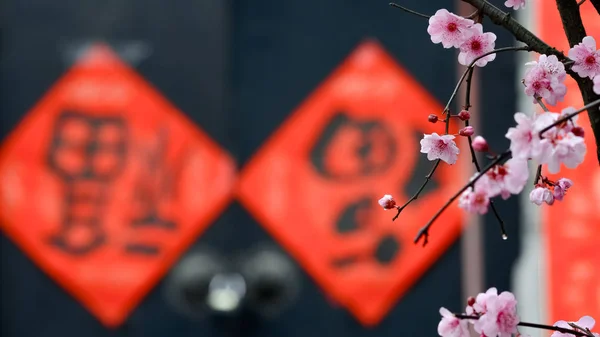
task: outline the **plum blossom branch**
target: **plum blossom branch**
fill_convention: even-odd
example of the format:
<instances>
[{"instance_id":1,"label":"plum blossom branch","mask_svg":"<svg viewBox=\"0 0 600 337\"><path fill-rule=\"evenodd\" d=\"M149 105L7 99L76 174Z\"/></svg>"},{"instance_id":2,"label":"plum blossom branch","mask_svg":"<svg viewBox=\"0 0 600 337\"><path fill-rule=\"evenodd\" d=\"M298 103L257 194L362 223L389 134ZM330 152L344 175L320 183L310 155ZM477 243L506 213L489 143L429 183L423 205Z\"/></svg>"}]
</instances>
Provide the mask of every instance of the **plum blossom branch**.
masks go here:
<instances>
[{"instance_id":1,"label":"plum blossom branch","mask_svg":"<svg viewBox=\"0 0 600 337\"><path fill-rule=\"evenodd\" d=\"M566 115L563 117L558 119L553 123L542 129L539 133L540 137L541 136L546 132L554 127L563 123L571 119L581 113L587 110L595 107L600 105L600 99L598 99L594 101L571 113Z\"/></svg>"},{"instance_id":2,"label":"plum blossom branch","mask_svg":"<svg viewBox=\"0 0 600 337\"><path fill-rule=\"evenodd\" d=\"M446 114L445 123L445 134L448 134L449 130L450 118L449 108L457 94L463 82L467 76L474 68L478 60L492 54L510 51L528 51L531 49L527 46L522 46L518 47L507 47L499 48L483 54L477 57L470 63L461 76L452 93L442 113ZM420 194L428 183L439 165L441 159L438 159L428 174L427 174L423 183L414 195L405 202L402 206L398 206L396 215L391 219L394 221L398 218L400 214L407 206L418 198ZM502 220L498 217L501 224L503 226ZM471 141L469 137L469 146L471 146Z\"/></svg>"},{"instance_id":3,"label":"plum blossom branch","mask_svg":"<svg viewBox=\"0 0 600 337\"><path fill-rule=\"evenodd\" d=\"M507 151L499 155L475 176L464 186L447 201L436 213L428 222L428 223L421 228L418 233L414 240L414 243L418 243L422 237L424 239L423 246L425 246L428 242L429 230L432 225L443 212L465 191L472 186L482 177L490 170L502 162L508 159L511 155L511 151Z\"/></svg>"},{"instance_id":4,"label":"plum blossom branch","mask_svg":"<svg viewBox=\"0 0 600 337\"><path fill-rule=\"evenodd\" d=\"M579 7L576 0L556 0L557 7L560 14L562 24L570 46L573 47L582 41L586 36L586 31L581 16ZM568 74L576 81L581 92L584 103L585 105L595 100L600 99L600 95L595 93L593 89L593 84L592 80L583 76L577 76L572 71ZM588 110L588 115L595 139L597 159L600 163L600 110L595 109L593 110ZM600 13L600 0L596 0L593 2L597 11Z\"/></svg>"},{"instance_id":5,"label":"plum blossom branch","mask_svg":"<svg viewBox=\"0 0 600 337\"><path fill-rule=\"evenodd\" d=\"M467 112L471 106L470 98L471 92L472 76L475 68L470 68L469 72L466 78L466 82L467 84L465 92L465 101L464 108ZM498 221L500 228L502 237L505 238L507 237L504 221L500 216L492 200L490 200L490 207L494 215ZM471 156L472 162L476 168L477 172L481 172L481 168L473 147L472 142L472 136L467 136L469 149ZM469 119L465 119L465 127L469 127Z\"/></svg>"},{"instance_id":6,"label":"plum blossom branch","mask_svg":"<svg viewBox=\"0 0 600 337\"><path fill-rule=\"evenodd\" d=\"M410 9L392 2L388 4L393 7L398 8L404 11L415 15L421 17L426 18L430 18L430 16L416 11Z\"/></svg>"},{"instance_id":7,"label":"plum blossom branch","mask_svg":"<svg viewBox=\"0 0 600 337\"><path fill-rule=\"evenodd\" d=\"M461 0L470 4L482 12L486 16L490 18L492 22L507 29L518 40L528 45L532 50L541 54L556 55L561 60L565 60L566 56L561 52L547 44L534 34L520 24L510 16L510 14L503 11L491 4L485 0Z\"/></svg>"},{"instance_id":8,"label":"plum blossom branch","mask_svg":"<svg viewBox=\"0 0 600 337\"><path fill-rule=\"evenodd\" d=\"M581 328L582 331L580 331L573 329L564 328L556 326L525 322L520 322L516 325L521 326L528 327L547 330L556 331L567 334L572 334L578 336L584 337L591 336L593 337L593 334L585 332L582 332L587 329ZM457 318L470 320L475 319L479 319L480 315L469 315L454 313L453 315Z\"/></svg>"}]
</instances>

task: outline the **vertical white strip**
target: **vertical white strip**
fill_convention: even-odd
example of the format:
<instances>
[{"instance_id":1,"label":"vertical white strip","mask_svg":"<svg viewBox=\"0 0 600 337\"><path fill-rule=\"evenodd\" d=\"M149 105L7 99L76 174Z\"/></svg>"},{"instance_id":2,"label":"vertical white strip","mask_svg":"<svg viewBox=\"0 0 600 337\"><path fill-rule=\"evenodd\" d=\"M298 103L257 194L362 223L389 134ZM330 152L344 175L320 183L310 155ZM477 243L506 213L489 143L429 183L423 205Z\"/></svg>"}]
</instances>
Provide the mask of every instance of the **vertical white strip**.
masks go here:
<instances>
[{"instance_id":1,"label":"vertical white strip","mask_svg":"<svg viewBox=\"0 0 600 337\"><path fill-rule=\"evenodd\" d=\"M521 238L520 256L515 264L513 272L513 291L519 302L518 309L521 320L529 322L546 323L547 314L545 309L547 305L546 299L547 293L546 283L545 246L543 239L540 208L530 202L528 195L531 190L536 167L531 167L530 181L520 196L521 212L520 240ZM532 53L520 52L516 54L518 79L515 83L518 97L517 106L519 111L532 115L537 107L532 104L531 98L525 95L520 81L526 70L524 64L538 56ZM527 28L535 32L537 25L535 16L536 8L541 0L527 1L527 8L517 11L517 20ZM546 332L540 329L520 328L520 332L528 334L533 337L547 336Z\"/></svg>"}]
</instances>

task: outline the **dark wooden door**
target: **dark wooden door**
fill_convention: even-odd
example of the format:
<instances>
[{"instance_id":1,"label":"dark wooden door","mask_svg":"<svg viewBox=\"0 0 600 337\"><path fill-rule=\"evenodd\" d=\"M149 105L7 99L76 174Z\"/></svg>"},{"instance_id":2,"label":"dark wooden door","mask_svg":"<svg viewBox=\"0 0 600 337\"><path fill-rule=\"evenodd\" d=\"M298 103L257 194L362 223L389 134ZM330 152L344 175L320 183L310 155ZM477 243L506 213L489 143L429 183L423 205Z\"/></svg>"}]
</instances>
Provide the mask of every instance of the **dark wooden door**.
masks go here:
<instances>
[{"instance_id":1,"label":"dark wooden door","mask_svg":"<svg viewBox=\"0 0 600 337\"><path fill-rule=\"evenodd\" d=\"M204 1L119 0L103 1L28 1L6 0L1 3L0 104L2 114L1 131L3 141L39 99L71 65L77 51L90 42L104 41L233 157L240 169L290 114L365 39L375 39L428 91L442 103L446 100L455 83L455 55L431 44L425 29L426 20L391 9L386 2L347 0L289 2L268 0ZM456 242L390 311L377 327L365 328L347 311L335 305L299 264L292 262L293 285L298 291L287 307L270 320L247 309L232 317L205 315L191 317L168 301L168 277L154 287L119 328L107 329L77 301L32 262L5 233L0 235L2 337L195 336L400 336L435 335L440 305L458 309L464 306L461 284L460 245ZM194 243L187 254L209 249L229 264L258 245L265 245L294 261L288 253L239 202L233 200L226 209ZM514 109L514 89L498 95L495 91L502 87L514 87L514 60L500 57L487 67L482 82L482 98L489 116L509 115ZM509 269L517 254L518 239L505 244L501 251L496 246L501 243L495 227L485 231L485 261L496 266L485 270L486 282L505 289L509 287ZM500 142L510 121L495 117L485 118L483 129ZM440 7L454 8L453 1L408 1L402 4L431 14ZM506 215L509 230L516 234L517 215L516 200L499 207ZM510 37L499 34L498 47L512 44ZM490 218L485 227L496 226Z\"/></svg>"}]
</instances>

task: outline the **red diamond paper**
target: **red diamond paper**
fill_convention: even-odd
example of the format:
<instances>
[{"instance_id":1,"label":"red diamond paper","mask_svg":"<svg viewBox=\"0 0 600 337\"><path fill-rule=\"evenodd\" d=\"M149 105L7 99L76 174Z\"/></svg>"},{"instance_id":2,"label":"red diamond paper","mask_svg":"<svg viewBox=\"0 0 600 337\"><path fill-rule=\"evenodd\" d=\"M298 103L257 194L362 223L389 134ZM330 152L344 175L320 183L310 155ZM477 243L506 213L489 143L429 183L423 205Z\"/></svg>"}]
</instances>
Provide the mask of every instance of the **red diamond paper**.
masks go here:
<instances>
[{"instance_id":1,"label":"red diamond paper","mask_svg":"<svg viewBox=\"0 0 600 337\"><path fill-rule=\"evenodd\" d=\"M368 42L361 45L311 94L266 143L243 170L237 192L239 198L258 220L307 270L329 296L347 308L365 325L373 325L380 321L401 295L405 294L457 237L461 231L462 213L456 208L448 209L433 228L428 246L424 248L412 242L418 230L462 184L460 164L452 166L442 164L436 174L436 189L425 194L403 212L397 222L392 222L393 211L385 212L377 204L377 199L390 192L402 203L409 197L403 192L406 185L416 178L420 184L433 162L427 164L426 169L414 172L419 158L419 140L424 132L443 131L441 124L432 125L426 121L429 114L442 112L442 107L376 43Z\"/></svg>"},{"instance_id":2,"label":"red diamond paper","mask_svg":"<svg viewBox=\"0 0 600 337\"><path fill-rule=\"evenodd\" d=\"M140 76L120 61L107 47L99 45L94 47L59 80L30 112L3 145L0 155L0 216L3 230L45 271L80 301L107 326L116 326L122 323L129 313L185 250L224 208L231 197L235 174L235 166L231 158Z\"/></svg>"}]
</instances>

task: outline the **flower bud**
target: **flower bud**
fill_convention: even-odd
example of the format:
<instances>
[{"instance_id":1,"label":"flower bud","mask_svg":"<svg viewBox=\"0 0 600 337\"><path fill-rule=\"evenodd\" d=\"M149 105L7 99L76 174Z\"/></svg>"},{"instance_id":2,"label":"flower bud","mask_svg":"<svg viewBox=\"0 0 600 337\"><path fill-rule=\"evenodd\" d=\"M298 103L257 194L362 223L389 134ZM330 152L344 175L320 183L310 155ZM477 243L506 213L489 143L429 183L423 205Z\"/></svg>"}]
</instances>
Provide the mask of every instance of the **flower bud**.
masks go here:
<instances>
[{"instance_id":1,"label":"flower bud","mask_svg":"<svg viewBox=\"0 0 600 337\"><path fill-rule=\"evenodd\" d=\"M465 121L470 119L470 114L467 110L463 110L457 115L460 120Z\"/></svg>"},{"instance_id":2,"label":"flower bud","mask_svg":"<svg viewBox=\"0 0 600 337\"><path fill-rule=\"evenodd\" d=\"M438 120L438 116L434 114L430 114L428 117L428 121L431 123L436 123Z\"/></svg>"},{"instance_id":3,"label":"flower bud","mask_svg":"<svg viewBox=\"0 0 600 337\"><path fill-rule=\"evenodd\" d=\"M480 152L487 152L489 149L487 141L482 137L480 136L476 136L473 140L471 144L474 150Z\"/></svg>"},{"instance_id":4,"label":"flower bud","mask_svg":"<svg viewBox=\"0 0 600 337\"><path fill-rule=\"evenodd\" d=\"M387 194L386 194L378 201L379 205L385 209L383 210L388 210L393 208L396 206L396 202L391 195Z\"/></svg>"},{"instance_id":5,"label":"flower bud","mask_svg":"<svg viewBox=\"0 0 600 337\"><path fill-rule=\"evenodd\" d=\"M585 133L583 128L579 126L575 126L577 127L572 128L571 132L576 136L580 137L584 137L584 135Z\"/></svg>"},{"instance_id":6,"label":"flower bud","mask_svg":"<svg viewBox=\"0 0 600 337\"><path fill-rule=\"evenodd\" d=\"M470 296L469 298L468 296L467 303L469 307L470 305L470 307L474 305L476 301L476 299L474 297Z\"/></svg>"},{"instance_id":7,"label":"flower bud","mask_svg":"<svg viewBox=\"0 0 600 337\"><path fill-rule=\"evenodd\" d=\"M460 136L468 137L473 135L474 133L474 129L472 126L468 126L458 131Z\"/></svg>"}]
</instances>

